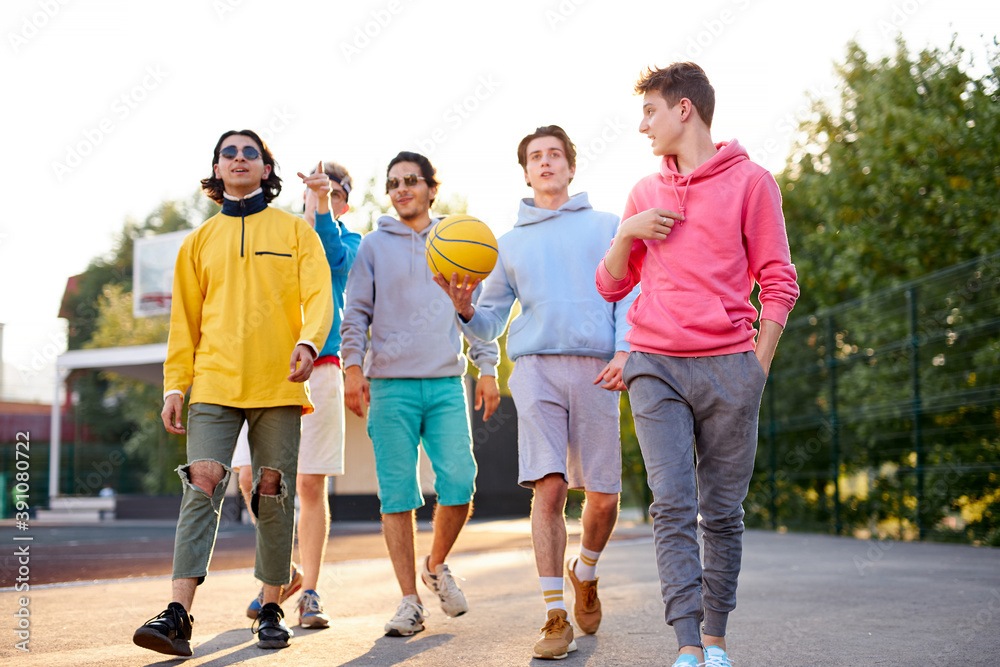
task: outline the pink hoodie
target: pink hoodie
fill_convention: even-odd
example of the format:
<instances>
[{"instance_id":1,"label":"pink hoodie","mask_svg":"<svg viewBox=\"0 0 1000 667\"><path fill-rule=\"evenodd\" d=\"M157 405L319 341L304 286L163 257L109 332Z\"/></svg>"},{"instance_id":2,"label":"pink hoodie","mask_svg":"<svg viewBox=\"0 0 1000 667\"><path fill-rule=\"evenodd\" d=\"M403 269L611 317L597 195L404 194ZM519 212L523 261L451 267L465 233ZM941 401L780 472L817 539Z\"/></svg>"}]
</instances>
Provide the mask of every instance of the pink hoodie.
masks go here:
<instances>
[{"instance_id":1,"label":"pink hoodie","mask_svg":"<svg viewBox=\"0 0 1000 667\"><path fill-rule=\"evenodd\" d=\"M718 153L687 176L678 173L675 156L664 157L659 173L640 180L630 193L622 220L657 206L685 215L685 221L677 221L665 240L635 240L630 253L627 275L621 280L613 279L602 260L596 274L597 290L607 301L619 301L641 280L641 292L628 312L630 350L683 357L712 356L749 351L755 348L753 323L759 315L749 299L755 280L760 286L761 317L784 325L799 293L795 269L791 264L779 190L771 173L748 159L747 152L736 141L717 143Z\"/></svg>"}]
</instances>

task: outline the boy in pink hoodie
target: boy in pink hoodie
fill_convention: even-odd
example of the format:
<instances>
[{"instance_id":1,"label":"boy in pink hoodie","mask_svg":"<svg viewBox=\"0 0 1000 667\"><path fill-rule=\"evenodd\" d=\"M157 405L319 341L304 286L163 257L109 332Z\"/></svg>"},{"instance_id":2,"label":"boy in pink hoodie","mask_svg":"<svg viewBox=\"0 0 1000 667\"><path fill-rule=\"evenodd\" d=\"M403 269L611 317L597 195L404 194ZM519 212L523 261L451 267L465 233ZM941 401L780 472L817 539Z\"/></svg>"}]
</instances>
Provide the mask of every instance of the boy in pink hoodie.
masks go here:
<instances>
[{"instance_id":1,"label":"boy in pink hoodie","mask_svg":"<svg viewBox=\"0 0 1000 667\"><path fill-rule=\"evenodd\" d=\"M781 331L798 295L795 270L790 261L779 190L771 174L751 161L737 141L714 143L710 131L714 107L714 90L702 68L692 63L675 63L663 69L647 69L636 84L636 93L645 95L639 131L650 138L654 155L663 156L659 173L644 178L631 190L617 235L596 274L597 289L608 302L622 299L641 279L642 291L629 312L631 350L623 372L654 500L651 511L666 620L678 636L679 654L674 667L700 665L729 666L724 637L728 615L733 609L742 552L743 508L753 468L761 394ZM760 286L760 331L756 338L753 326L759 315L749 299L755 282ZM696 521L700 512L704 545L704 564L699 557Z\"/></svg>"}]
</instances>

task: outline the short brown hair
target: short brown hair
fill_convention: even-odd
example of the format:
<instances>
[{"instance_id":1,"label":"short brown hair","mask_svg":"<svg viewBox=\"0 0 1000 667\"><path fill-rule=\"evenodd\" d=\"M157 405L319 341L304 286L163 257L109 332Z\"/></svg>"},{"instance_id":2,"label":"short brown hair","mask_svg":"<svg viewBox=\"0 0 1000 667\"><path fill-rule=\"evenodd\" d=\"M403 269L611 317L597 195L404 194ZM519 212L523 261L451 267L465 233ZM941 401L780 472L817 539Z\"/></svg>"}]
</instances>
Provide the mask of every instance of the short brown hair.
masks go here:
<instances>
[{"instance_id":1,"label":"short brown hair","mask_svg":"<svg viewBox=\"0 0 1000 667\"><path fill-rule=\"evenodd\" d=\"M710 128L713 120L715 103L715 92L704 70L694 62L676 62L664 68L646 68L635 85L635 94L645 94L651 91L659 93L671 108L682 99L686 98L690 100L703 122Z\"/></svg>"},{"instance_id":2,"label":"short brown hair","mask_svg":"<svg viewBox=\"0 0 1000 667\"><path fill-rule=\"evenodd\" d=\"M542 137L549 136L557 138L563 145L567 160L571 169L576 167L576 150L574 145L564 130L560 127L555 125L537 127L534 132L526 136L520 141L517 151L518 161L521 167L526 171L527 159L527 147L533 140Z\"/></svg>"},{"instance_id":3,"label":"short brown hair","mask_svg":"<svg viewBox=\"0 0 1000 667\"><path fill-rule=\"evenodd\" d=\"M263 140L254 132L250 130L231 130L224 133L219 139L215 147L212 162L213 170L211 176L201 180L201 187L207 196L220 205L224 202L224 182L214 174L214 166L219 163L220 153L223 144L226 139L235 135L244 136L253 140L260 149L264 164L271 166L271 171L268 177L261 182L265 202L270 203L281 192L281 180L277 173L278 166L271 152Z\"/></svg>"}]
</instances>

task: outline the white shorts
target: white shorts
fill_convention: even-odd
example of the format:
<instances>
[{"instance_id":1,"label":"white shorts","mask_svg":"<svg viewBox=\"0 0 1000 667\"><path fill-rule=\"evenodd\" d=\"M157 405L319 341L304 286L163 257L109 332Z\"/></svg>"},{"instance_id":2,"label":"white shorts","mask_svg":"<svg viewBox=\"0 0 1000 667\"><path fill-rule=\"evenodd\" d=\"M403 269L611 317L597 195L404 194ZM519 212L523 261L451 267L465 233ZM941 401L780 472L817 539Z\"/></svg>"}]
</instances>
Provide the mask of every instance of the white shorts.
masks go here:
<instances>
[{"instance_id":1,"label":"white shorts","mask_svg":"<svg viewBox=\"0 0 1000 667\"><path fill-rule=\"evenodd\" d=\"M336 364L326 363L315 367L309 380L311 401L314 405L314 413L302 416L302 430L297 472L303 474L344 475L344 442L345 438L344 415L344 392L342 371ZM243 423L232 462L233 469L251 465L247 425Z\"/></svg>"}]
</instances>

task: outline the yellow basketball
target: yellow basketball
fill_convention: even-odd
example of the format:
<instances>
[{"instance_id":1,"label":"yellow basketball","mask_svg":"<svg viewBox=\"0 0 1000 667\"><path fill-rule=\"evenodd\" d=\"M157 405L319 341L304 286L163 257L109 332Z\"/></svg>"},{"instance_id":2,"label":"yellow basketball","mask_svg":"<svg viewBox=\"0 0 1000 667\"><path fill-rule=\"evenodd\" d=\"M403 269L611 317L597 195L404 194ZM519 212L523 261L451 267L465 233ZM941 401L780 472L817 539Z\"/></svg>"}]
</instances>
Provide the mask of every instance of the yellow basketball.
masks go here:
<instances>
[{"instance_id":1,"label":"yellow basketball","mask_svg":"<svg viewBox=\"0 0 1000 667\"><path fill-rule=\"evenodd\" d=\"M454 214L444 218L437 223L428 235L426 243L426 258L432 275L440 273L450 280L453 273L457 273L459 285L463 282L466 275L470 275L470 282L485 278L493 269L497 261L498 249L496 238L488 226L477 218L464 214Z\"/></svg>"}]
</instances>

